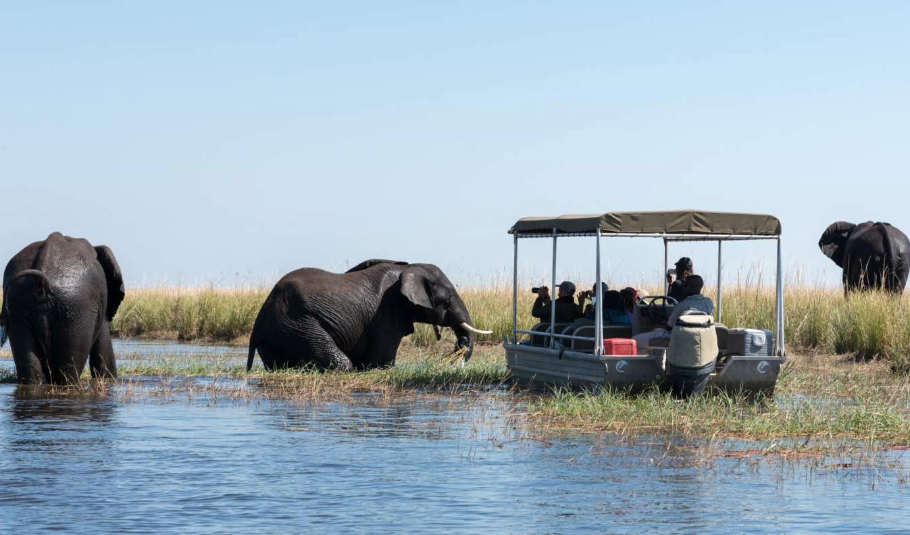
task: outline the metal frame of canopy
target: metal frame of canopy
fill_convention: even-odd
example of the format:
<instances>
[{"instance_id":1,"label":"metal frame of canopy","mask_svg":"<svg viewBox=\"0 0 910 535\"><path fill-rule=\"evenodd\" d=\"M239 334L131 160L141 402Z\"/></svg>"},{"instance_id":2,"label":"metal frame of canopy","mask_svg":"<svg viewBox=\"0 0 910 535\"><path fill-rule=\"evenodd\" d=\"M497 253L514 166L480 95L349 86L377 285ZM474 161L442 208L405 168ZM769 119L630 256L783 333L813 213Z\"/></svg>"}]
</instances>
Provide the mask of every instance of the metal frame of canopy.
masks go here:
<instances>
[{"instance_id":1,"label":"metal frame of canopy","mask_svg":"<svg viewBox=\"0 0 910 535\"><path fill-rule=\"evenodd\" d=\"M717 307L717 322L722 320L722 275L723 241L775 240L777 245L775 326L774 331L775 352L778 357L786 358L785 337L782 250L780 225L774 217L761 215L741 214L745 218L761 218L763 224L770 220L778 224L770 230L763 228L760 233L750 234L716 233L701 227L697 231L663 232L647 231L643 232L603 231L601 222L593 229L561 231L555 223L549 233L541 232L539 226L527 231L515 230L521 220L509 231L513 236L514 249L513 268L513 315L512 344L518 344L518 334L539 334L532 331L518 329L517 312L518 290L518 240L532 238L553 238L552 267L552 289L556 289L557 242L559 237L596 237L596 284L597 298L595 306L595 338L558 334L554 332L547 334L551 350L556 348L556 339L577 339L594 341L594 356L603 356L603 299L601 281L601 237L656 238L662 239L664 244L664 265L662 273L666 274L669 263L669 242L703 241L718 242ZM674 218L687 217L691 215L714 216L725 218L735 218L737 214L685 211L665 212ZM601 216L570 216L593 220L598 217L602 220L610 216L620 215L625 217L640 215L635 213L608 213ZM540 225L558 222L561 218L541 219ZM556 306L551 308L551 326L556 324L555 318ZM662 277L659 288L666 283ZM645 214L661 214L657 213L640 213Z\"/></svg>"}]
</instances>

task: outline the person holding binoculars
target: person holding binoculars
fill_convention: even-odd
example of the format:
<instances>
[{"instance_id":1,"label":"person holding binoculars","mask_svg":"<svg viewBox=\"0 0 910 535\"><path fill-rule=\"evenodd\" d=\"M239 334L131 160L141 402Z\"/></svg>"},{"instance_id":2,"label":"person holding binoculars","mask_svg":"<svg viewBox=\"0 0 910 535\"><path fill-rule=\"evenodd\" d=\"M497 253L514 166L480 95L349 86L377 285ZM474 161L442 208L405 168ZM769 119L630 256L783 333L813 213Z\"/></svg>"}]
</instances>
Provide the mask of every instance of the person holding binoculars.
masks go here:
<instances>
[{"instance_id":1,"label":"person holding binoculars","mask_svg":"<svg viewBox=\"0 0 910 535\"><path fill-rule=\"evenodd\" d=\"M574 296L576 288L572 282L568 281L564 281L558 285L558 292L557 299L553 301L549 293L549 288L545 286L532 288L532 292L538 295L532 309L532 316L539 319L544 322L549 322L551 319L551 307L555 305L557 323L571 323L576 319L582 317L581 308L575 303Z\"/></svg>"}]
</instances>

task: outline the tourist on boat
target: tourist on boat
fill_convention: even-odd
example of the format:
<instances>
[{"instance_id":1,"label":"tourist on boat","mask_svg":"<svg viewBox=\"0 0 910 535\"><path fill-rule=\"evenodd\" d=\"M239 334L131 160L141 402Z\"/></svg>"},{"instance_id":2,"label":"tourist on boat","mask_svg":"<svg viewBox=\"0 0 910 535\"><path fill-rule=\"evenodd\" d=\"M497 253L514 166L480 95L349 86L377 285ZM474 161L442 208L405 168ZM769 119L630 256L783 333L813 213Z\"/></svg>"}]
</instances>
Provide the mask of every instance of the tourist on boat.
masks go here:
<instances>
[{"instance_id":1,"label":"tourist on boat","mask_svg":"<svg viewBox=\"0 0 910 535\"><path fill-rule=\"evenodd\" d=\"M682 257L675 263L675 281L673 272L668 272L667 277L668 287L666 295L674 299L678 302L682 301L688 297L685 286L686 279L694 273L694 266L692 260L687 257Z\"/></svg>"},{"instance_id":2,"label":"tourist on boat","mask_svg":"<svg viewBox=\"0 0 910 535\"><path fill-rule=\"evenodd\" d=\"M573 282L568 281L564 281L559 284L557 298L555 301L556 312L555 319L557 323L571 323L578 318L582 316L581 310L575 302L574 296L576 288ZM546 322L551 322L551 308L554 302L550 296L548 287L545 286L536 288L537 297L532 308L532 316Z\"/></svg>"},{"instance_id":3,"label":"tourist on boat","mask_svg":"<svg viewBox=\"0 0 910 535\"><path fill-rule=\"evenodd\" d=\"M609 290L607 284L602 282L602 293L604 301L602 307L602 315L604 324L623 325L631 325L631 317L626 314L623 308L622 298L620 292L613 290ZM596 317L596 283L590 292L581 292L578 297L579 307L584 310L584 318L593 322ZM585 298L590 297L592 303L585 306Z\"/></svg>"},{"instance_id":4,"label":"tourist on boat","mask_svg":"<svg viewBox=\"0 0 910 535\"><path fill-rule=\"evenodd\" d=\"M685 290L687 297L676 305L667 323L671 328L675 325L679 318L687 311L696 310L704 312L712 316L715 309L713 301L702 294L704 283L703 278L697 275L689 275L686 280Z\"/></svg>"},{"instance_id":5,"label":"tourist on boat","mask_svg":"<svg viewBox=\"0 0 910 535\"><path fill-rule=\"evenodd\" d=\"M687 311L696 310L702 311L710 315L714 315L714 305L712 300L701 293L704 286L704 280L699 275L688 275L684 288L687 297L674 306L673 311L667 322L667 328L659 327L651 331L638 334L633 337L640 347L648 347L653 339L669 340L670 331L682 315Z\"/></svg>"},{"instance_id":6,"label":"tourist on boat","mask_svg":"<svg viewBox=\"0 0 910 535\"><path fill-rule=\"evenodd\" d=\"M635 303L637 302L639 293L635 288L627 287L620 290L621 305L623 310L627 316L628 320L627 324L631 325L634 314Z\"/></svg>"}]
</instances>

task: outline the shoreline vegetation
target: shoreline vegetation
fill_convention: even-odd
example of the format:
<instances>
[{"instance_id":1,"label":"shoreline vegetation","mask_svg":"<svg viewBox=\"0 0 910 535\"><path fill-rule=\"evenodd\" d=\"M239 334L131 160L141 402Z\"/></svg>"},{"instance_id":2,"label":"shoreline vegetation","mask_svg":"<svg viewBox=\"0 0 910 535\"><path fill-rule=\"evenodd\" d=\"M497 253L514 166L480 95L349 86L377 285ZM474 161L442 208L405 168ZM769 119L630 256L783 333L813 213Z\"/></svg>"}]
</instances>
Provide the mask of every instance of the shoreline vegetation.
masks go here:
<instances>
[{"instance_id":1,"label":"shoreline vegetation","mask_svg":"<svg viewBox=\"0 0 910 535\"><path fill-rule=\"evenodd\" d=\"M679 403L656 391L632 396L622 392L577 392L561 389L540 393L512 389L516 413L526 414L529 427L542 438L565 432L600 432L626 436L669 435L710 442L723 439L757 441L761 454L798 455L859 450L910 449L910 305L907 300L874 291L845 298L839 289L796 288L786 290L788 358L773 399L755 399L719 394ZM242 400L265 399L305 403L349 399L364 392L392 402L404 396L429 393L470 395L492 389L498 392L508 389L508 372L500 343L512 327L511 287L460 290L476 324L494 332L463 368L445 360L455 342L449 332L438 344L429 327L421 325L415 334L404 340L394 368L353 373L305 371L265 372L258 363L250 374L237 357L195 355L147 356L126 353L117 355L121 378L100 388L128 391L144 377L159 377L168 384L183 385L151 396ZM171 289L130 290L112 325L116 336L243 345L268 290L261 289ZM774 320L774 292L767 288L739 286L724 291L724 323L729 326L770 327ZM519 326L530 327L534 320L528 315L534 296L530 292L519 292ZM0 382L15 382L14 372L0 372ZM86 380L90 391L100 382ZM9 358L8 345L0 353Z\"/></svg>"},{"instance_id":2,"label":"shoreline vegetation","mask_svg":"<svg viewBox=\"0 0 910 535\"><path fill-rule=\"evenodd\" d=\"M842 355L806 353L792 356L780 378L773 400L720 393L679 402L658 391L632 395L619 391L582 392L560 389L541 392L510 388L501 346L486 345L476 348L474 357L462 368L445 359L452 349L446 341L428 349L404 342L395 367L363 372L321 372L312 370L266 371L258 365L249 374L237 356L165 355L150 357L128 353L118 356L121 379L110 381L85 379L76 394L100 395L127 402L166 402L178 400L208 403L261 401L304 404L337 402L357 404L359 396L369 395L373 403L398 403L419 395L440 395L480 398L489 393L508 396L513 406L511 413L523 415L523 425L533 437L545 440L572 433L605 433L628 438L663 436L709 449L711 455L727 455L747 442L749 454L791 457L824 456L910 449L910 377L891 373L886 361L858 362ZM15 383L15 372L0 373L0 382ZM51 387L62 395L73 395L73 388Z\"/></svg>"},{"instance_id":3,"label":"shoreline vegetation","mask_svg":"<svg viewBox=\"0 0 910 535\"><path fill-rule=\"evenodd\" d=\"M787 349L789 353L815 352L848 355L860 360L879 359L888 362L895 373L910 374L910 301L881 292L857 293L846 299L839 288L789 287L785 292ZM245 346L254 321L269 291L265 288L218 289L214 288L161 288L129 290L112 325L113 335L125 338L163 339ZM478 342L498 344L512 332L512 286L460 289L475 325L494 333ZM741 285L725 289L723 299L723 323L730 327L772 328L774 321L774 291L768 287ZM535 295L521 290L518 295L519 327L527 330L537 321L529 315ZM416 325L416 331L409 339L417 347L429 347L437 343L430 326ZM714 296L709 288L705 295Z\"/></svg>"}]
</instances>

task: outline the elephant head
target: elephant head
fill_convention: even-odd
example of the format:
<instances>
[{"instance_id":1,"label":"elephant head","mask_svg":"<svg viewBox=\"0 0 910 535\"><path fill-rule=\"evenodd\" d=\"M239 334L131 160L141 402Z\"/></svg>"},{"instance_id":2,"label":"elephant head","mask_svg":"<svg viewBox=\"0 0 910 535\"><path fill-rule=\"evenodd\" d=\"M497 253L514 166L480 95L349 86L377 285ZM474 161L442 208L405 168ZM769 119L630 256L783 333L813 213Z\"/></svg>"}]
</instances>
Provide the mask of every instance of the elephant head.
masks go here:
<instances>
[{"instance_id":1,"label":"elephant head","mask_svg":"<svg viewBox=\"0 0 910 535\"><path fill-rule=\"evenodd\" d=\"M431 264L409 264L400 272L400 292L415 308L414 322L432 324L437 337L440 338L439 327L447 327L453 330L457 338L456 349L467 348L465 360L469 359L473 350L475 335L490 335L493 331L483 331L475 328L467 308L454 286L440 269Z\"/></svg>"},{"instance_id":2,"label":"elephant head","mask_svg":"<svg viewBox=\"0 0 910 535\"><path fill-rule=\"evenodd\" d=\"M840 221L830 225L821 236L818 245L822 252L840 267L844 267L845 247L849 237L855 228L856 224Z\"/></svg>"}]
</instances>

